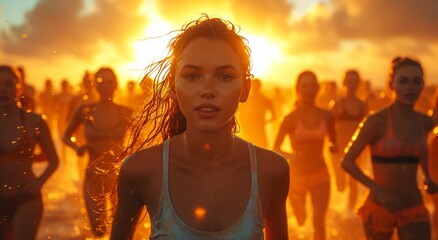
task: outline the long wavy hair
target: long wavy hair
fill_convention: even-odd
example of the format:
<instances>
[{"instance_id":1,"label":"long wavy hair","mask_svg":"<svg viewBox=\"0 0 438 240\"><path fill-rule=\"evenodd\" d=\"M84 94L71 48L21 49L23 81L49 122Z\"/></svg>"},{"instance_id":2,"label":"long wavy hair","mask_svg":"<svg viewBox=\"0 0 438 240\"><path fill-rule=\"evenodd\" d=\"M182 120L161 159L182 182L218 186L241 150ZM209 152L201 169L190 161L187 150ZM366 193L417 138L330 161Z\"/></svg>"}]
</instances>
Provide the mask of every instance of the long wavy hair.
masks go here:
<instances>
[{"instance_id":1,"label":"long wavy hair","mask_svg":"<svg viewBox=\"0 0 438 240\"><path fill-rule=\"evenodd\" d=\"M229 21L218 18L212 18L203 13L201 17L186 24L180 29L170 33L178 33L175 37L171 39L167 47L167 55L161 60L155 62L147 66L141 84L145 84L152 79L153 85L151 95L147 100L141 110L134 116L130 126L128 142L125 155L140 149L163 141L186 131L186 120L179 107L178 102L170 98L170 92L175 88L175 82L176 66L181 57L183 50L194 40L200 38L205 38L225 41L238 55L242 69L244 69L244 79L251 79L251 60L250 56L251 52L247 39L239 34L240 28ZM237 132L238 128L236 118L233 118L233 132Z\"/></svg>"}]
</instances>

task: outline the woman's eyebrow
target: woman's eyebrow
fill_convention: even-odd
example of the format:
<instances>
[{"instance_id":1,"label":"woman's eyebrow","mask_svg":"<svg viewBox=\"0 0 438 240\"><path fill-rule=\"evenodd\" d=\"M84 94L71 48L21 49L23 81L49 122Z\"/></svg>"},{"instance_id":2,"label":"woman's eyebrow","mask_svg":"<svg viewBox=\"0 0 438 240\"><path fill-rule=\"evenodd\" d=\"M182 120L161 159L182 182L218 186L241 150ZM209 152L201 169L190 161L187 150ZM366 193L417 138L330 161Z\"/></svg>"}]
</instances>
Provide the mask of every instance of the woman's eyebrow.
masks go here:
<instances>
[{"instance_id":1,"label":"woman's eyebrow","mask_svg":"<svg viewBox=\"0 0 438 240\"><path fill-rule=\"evenodd\" d=\"M232 65L222 65L224 66L220 66L216 68L216 70L220 70L231 69L236 69L236 67Z\"/></svg>"},{"instance_id":2,"label":"woman's eyebrow","mask_svg":"<svg viewBox=\"0 0 438 240\"><path fill-rule=\"evenodd\" d=\"M237 69L235 66L231 65L221 65L223 66L219 66L214 69L216 70L220 70L233 69ZM197 70L201 70L202 68L196 65L191 64L187 64L181 67L183 68L180 69L184 69L188 68Z\"/></svg>"},{"instance_id":3,"label":"woman's eyebrow","mask_svg":"<svg viewBox=\"0 0 438 240\"><path fill-rule=\"evenodd\" d=\"M187 64L183 66L182 67L181 69L189 68L192 69L201 70L201 67L191 64Z\"/></svg>"}]
</instances>

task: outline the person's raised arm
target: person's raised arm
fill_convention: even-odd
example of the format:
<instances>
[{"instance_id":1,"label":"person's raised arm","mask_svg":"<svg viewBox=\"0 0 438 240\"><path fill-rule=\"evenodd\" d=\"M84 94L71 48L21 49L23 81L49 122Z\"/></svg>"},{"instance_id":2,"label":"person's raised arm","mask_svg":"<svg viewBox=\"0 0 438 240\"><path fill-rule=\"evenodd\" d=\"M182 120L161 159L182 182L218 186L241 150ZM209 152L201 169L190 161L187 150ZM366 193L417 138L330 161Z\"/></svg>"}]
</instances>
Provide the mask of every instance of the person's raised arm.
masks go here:
<instances>
[{"instance_id":1,"label":"person's raised arm","mask_svg":"<svg viewBox=\"0 0 438 240\"><path fill-rule=\"evenodd\" d=\"M135 230L138 223L140 215L144 206L139 196L139 192L136 188L136 184L133 178L130 164L129 163L129 158L132 158L132 155L126 159L120 171L117 184L117 194L118 198L117 205L112 225L111 237L110 239L114 240L129 239L133 239Z\"/></svg>"}]
</instances>

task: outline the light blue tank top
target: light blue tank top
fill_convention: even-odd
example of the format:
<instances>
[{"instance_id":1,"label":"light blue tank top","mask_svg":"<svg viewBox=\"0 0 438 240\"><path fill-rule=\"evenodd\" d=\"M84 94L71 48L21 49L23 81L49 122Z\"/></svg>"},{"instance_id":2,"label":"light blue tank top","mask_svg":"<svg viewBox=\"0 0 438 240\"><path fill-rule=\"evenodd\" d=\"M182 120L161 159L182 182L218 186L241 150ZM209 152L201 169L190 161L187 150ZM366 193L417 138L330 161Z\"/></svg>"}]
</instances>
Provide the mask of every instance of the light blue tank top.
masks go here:
<instances>
[{"instance_id":1,"label":"light blue tank top","mask_svg":"<svg viewBox=\"0 0 438 240\"><path fill-rule=\"evenodd\" d=\"M250 159L251 173L251 188L248 203L242 216L229 228L219 231L202 231L194 229L187 225L176 213L171 201L169 190L168 177L169 155L169 142L167 139L163 145L163 174L161 194L157 214L150 219L152 225L150 239L155 239L195 240L205 239L226 240L255 240L264 239L264 222L261 208L258 188L257 171L257 159L255 150L253 145L248 142L248 147Z\"/></svg>"}]
</instances>

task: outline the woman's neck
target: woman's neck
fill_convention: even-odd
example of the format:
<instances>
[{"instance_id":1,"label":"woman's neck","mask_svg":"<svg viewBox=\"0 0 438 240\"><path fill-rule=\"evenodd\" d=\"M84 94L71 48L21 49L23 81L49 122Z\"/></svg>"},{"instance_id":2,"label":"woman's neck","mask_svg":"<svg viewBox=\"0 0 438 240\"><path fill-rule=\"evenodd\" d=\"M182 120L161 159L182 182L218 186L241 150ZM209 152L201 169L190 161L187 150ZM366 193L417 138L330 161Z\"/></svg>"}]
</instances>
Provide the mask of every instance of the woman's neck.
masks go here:
<instances>
[{"instance_id":1,"label":"woman's neck","mask_svg":"<svg viewBox=\"0 0 438 240\"><path fill-rule=\"evenodd\" d=\"M195 158L204 160L205 161L213 161L224 157L228 154L232 152L235 147L236 143L236 136L230 131L223 131L214 133L210 132L187 131L182 134L183 147L187 149L189 154Z\"/></svg>"},{"instance_id":2,"label":"woman's neck","mask_svg":"<svg viewBox=\"0 0 438 240\"><path fill-rule=\"evenodd\" d=\"M356 93L355 91L347 91L346 98L347 99L356 99L357 98Z\"/></svg>"},{"instance_id":3,"label":"woman's neck","mask_svg":"<svg viewBox=\"0 0 438 240\"><path fill-rule=\"evenodd\" d=\"M104 98L100 98L98 103L102 105L114 105L114 102L112 97L106 97Z\"/></svg>"},{"instance_id":4,"label":"woman's neck","mask_svg":"<svg viewBox=\"0 0 438 240\"><path fill-rule=\"evenodd\" d=\"M414 105L412 105L402 104L396 101L391 105L391 106L393 110L394 111L398 113L406 115L406 114L410 114L414 113Z\"/></svg>"},{"instance_id":5,"label":"woman's neck","mask_svg":"<svg viewBox=\"0 0 438 240\"><path fill-rule=\"evenodd\" d=\"M299 105L299 107L306 108L315 108L316 106L314 99L313 101L307 100L309 101L303 100Z\"/></svg>"}]
</instances>

